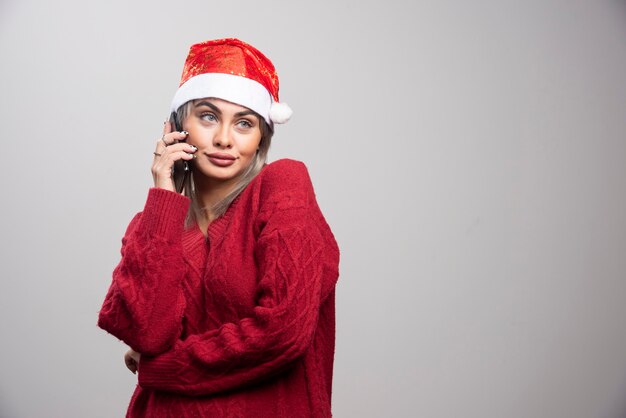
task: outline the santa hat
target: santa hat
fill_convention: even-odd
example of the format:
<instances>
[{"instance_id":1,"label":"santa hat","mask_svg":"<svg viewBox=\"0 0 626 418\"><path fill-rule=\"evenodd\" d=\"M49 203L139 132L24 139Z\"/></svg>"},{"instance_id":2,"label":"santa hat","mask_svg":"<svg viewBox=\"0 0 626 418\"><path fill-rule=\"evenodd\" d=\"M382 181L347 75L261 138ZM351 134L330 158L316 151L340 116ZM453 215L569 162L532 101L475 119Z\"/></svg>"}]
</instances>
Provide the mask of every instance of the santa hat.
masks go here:
<instances>
[{"instance_id":1,"label":"santa hat","mask_svg":"<svg viewBox=\"0 0 626 418\"><path fill-rule=\"evenodd\" d=\"M292 115L292 111L286 103L280 103L278 98L279 84L278 77L272 62L258 50L249 44L233 38L212 40L192 45L184 65L181 81L171 105L171 110L175 111L183 104L190 100L208 97L219 98L248 108L260 114L268 124L287 122Z\"/></svg>"}]
</instances>

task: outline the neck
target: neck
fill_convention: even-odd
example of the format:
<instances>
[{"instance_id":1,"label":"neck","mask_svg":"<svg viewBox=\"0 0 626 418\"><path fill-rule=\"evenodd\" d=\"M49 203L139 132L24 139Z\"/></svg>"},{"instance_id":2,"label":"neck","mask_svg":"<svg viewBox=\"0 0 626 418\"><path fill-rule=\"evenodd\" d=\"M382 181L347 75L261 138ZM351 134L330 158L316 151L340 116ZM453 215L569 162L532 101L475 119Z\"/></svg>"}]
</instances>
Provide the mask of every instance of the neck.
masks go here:
<instances>
[{"instance_id":1,"label":"neck","mask_svg":"<svg viewBox=\"0 0 626 418\"><path fill-rule=\"evenodd\" d=\"M214 215L211 210L214 205L226 197L234 188L236 183L236 179L232 179L231 181L218 181L202 176L194 176L194 182L196 193L200 207L205 209L203 211L206 217L206 221L210 222L214 219Z\"/></svg>"}]
</instances>

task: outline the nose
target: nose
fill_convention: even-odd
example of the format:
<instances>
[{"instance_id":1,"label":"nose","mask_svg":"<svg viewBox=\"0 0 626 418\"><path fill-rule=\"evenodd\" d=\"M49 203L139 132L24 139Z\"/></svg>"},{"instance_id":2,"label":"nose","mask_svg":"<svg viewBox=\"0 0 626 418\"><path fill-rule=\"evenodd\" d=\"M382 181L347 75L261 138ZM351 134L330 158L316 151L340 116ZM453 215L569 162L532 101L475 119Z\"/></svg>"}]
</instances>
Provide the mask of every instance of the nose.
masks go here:
<instances>
[{"instance_id":1,"label":"nose","mask_svg":"<svg viewBox=\"0 0 626 418\"><path fill-rule=\"evenodd\" d=\"M219 128L215 133L213 140L213 145L218 148L223 148L228 149L232 147L232 139L227 124L222 124Z\"/></svg>"}]
</instances>

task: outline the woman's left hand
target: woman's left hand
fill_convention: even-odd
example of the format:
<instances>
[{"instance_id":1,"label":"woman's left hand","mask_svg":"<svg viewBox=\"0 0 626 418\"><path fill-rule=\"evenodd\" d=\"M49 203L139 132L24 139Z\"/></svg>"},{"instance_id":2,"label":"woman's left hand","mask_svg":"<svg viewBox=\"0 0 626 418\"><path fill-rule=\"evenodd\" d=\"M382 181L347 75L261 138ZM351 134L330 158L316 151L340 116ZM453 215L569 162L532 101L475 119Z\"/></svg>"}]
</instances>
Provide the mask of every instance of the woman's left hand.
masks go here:
<instances>
[{"instance_id":1,"label":"woman's left hand","mask_svg":"<svg viewBox=\"0 0 626 418\"><path fill-rule=\"evenodd\" d=\"M141 354L131 349L125 353L124 358L125 363L127 368L134 374L136 374L139 363L140 362Z\"/></svg>"}]
</instances>

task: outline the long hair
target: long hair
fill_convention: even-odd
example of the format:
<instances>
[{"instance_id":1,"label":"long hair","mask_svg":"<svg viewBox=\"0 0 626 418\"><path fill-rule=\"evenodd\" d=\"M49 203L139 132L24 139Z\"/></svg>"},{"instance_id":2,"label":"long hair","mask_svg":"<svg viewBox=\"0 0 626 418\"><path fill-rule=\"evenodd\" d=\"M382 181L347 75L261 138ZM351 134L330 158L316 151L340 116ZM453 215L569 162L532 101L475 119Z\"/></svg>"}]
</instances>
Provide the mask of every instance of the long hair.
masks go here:
<instances>
[{"instance_id":1,"label":"long hair","mask_svg":"<svg viewBox=\"0 0 626 418\"><path fill-rule=\"evenodd\" d=\"M215 219L223 215L230 205L255 177L259 173L266 163L271 141L273 134L273 130L263 117L255 113L260 123L261 137L258 150L250 164L239 177L232 191L220 201L210 208L202 208L197 195L193 179L193 175L184 176L183 171L179 169L174 169L174 184L179 185L183 180L184 195L190 198L191 204L185 222L187 228L197 223L197 220L203 218L206 211L208 210L213 214ZM184 121L191 112L193 101L189 101L179 107L176 112L173 112L170 118L170 122L175 126Z\"/></svg>"}]
</instances>

